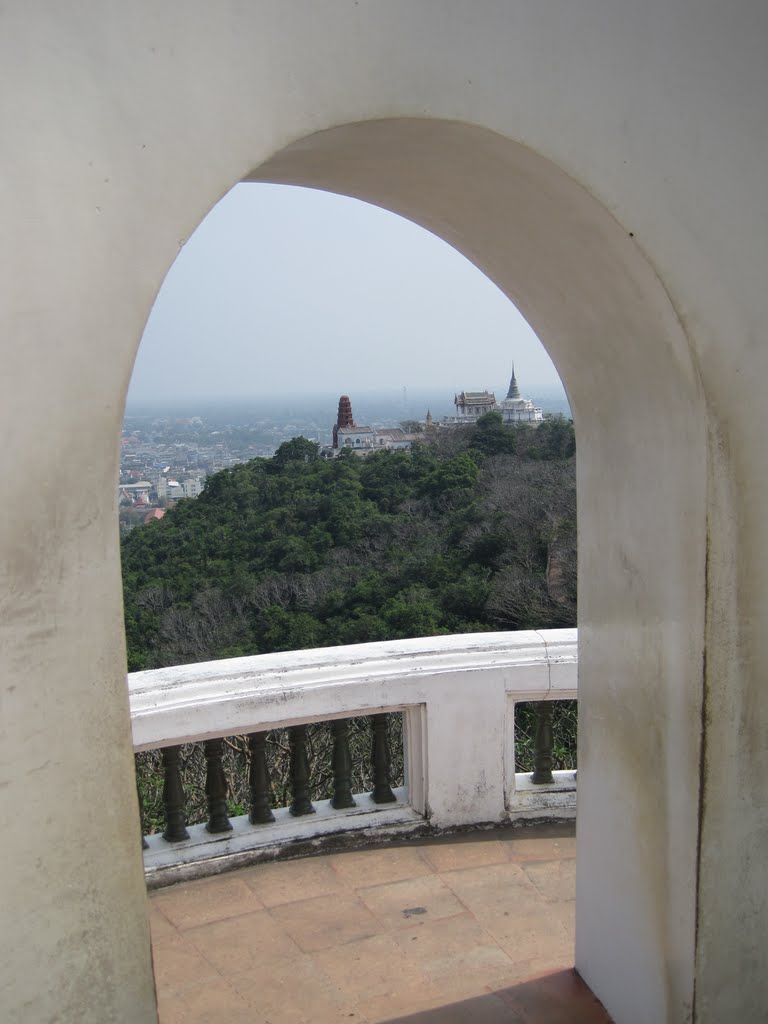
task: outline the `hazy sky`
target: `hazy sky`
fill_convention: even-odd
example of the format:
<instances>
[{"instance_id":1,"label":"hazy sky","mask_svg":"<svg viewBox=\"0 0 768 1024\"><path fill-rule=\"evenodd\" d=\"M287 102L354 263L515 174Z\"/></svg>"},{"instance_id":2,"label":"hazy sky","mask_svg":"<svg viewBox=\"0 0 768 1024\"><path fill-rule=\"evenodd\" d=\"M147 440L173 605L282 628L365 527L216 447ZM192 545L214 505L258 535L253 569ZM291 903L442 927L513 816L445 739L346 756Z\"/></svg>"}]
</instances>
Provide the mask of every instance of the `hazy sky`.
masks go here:
<instances>
[{"instance_id":1,"label":"hazy sky","mask_svg":"<svg viewBox=\"0 0 768 1024\"><path fill-rule=\"evenodd\" d=\"M407 220L359 201L309 189L255 183L238 185L216 206L185 245L168 274L148 322L135 367L129 400L238 397L305 392L348 392L395 388L498 389L508 381L513 360L524 391L559 388L557 372L531 329L510 302L481 272L447 244Z\"/></svg>"}]
</instances>

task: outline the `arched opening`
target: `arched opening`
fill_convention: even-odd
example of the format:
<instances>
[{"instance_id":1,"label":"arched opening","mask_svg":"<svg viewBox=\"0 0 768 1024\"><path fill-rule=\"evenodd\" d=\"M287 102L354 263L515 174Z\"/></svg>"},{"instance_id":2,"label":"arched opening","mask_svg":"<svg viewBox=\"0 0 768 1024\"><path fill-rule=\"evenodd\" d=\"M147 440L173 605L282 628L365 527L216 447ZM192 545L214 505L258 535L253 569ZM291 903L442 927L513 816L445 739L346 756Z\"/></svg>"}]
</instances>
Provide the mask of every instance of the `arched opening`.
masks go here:
<instances>
[{"instance_id":1,"label":"arched opening","mask_svg":"<svg viewBox=\"0 0 768 1024\"><path fill-rule=\"evenodd\" d=\"M704 448L699 382L682 329L662 285L630 233L560 168L515 142L474 126L441 121L397 119L347 125L309 136L284 149L247 175L245 180L299 185L349 195L386 208L428 228L472 260L521 310L549 351L565 384L579 435L580 713L581 718L579 870L577 880L577 966L608 1004L626 998L627 979L621 965L636 960L660 980L656 993L636 993L661 1017L663 1001L678 1002L690 990L695 911L697 806L689 794L698 792L700 679L696 658L681 659L681 650L700 651L703 637L704 495L702 491ZM646 743L633 753L633 739L642 734L664 757L663 771L648 778ZM660 819L664 845L637 842ZM687 953L671 964L659 934ZM651 507L638 500L639 491L651 487L658 497ZM677 880L660 899L659 880ZM658 667L652 679L644 672L649 658ZM685 781L672 789L664 783L671 778ZM658 720L666 722L664 737L658 735ZM616 831L617 814L626 826Z\"/></svg>"},{"instance_id":2,"label":"arched opening","mask_svg":"<svg viewBox=\"0 0 768 1024\"><path fill-rule=\"evenodd\" d=\"M703 399L685 338L662 285L636 243L599 203L549 160L487 130L450 122L399 120L354 124L303 138L251 172L253 180L282 181L343 192L385 206L428 227L475 261L521 308L553 356L568 390L580 437L581 675L582 742L577 939L577 965L609 1006L630 1003L647 1008L646 1019L666 1019L666 1008L686 1004L692 989L695 898L704 587L706 480ZM74 625L88 614L110 634L91 655L86 684L107 693L81 733L93 738L105 718L104 741L94 752L111 768L104 781L126 799L133 785L126 770L127 730L120 732L124 704L117 706L121 645L118 601L109 602L109 587L116 593L117 551L106 526L92 539L83 509L78 506L92 550L86 563L85 613L69 616L69 646L61 674L76 676ZM99 377L114 407L128 388L128 341L139 315L135 309L159 280L158 267L204 210L194 207L222 192L240 172L220 165L157 219L149 262L125 290L110 282L131 312ZM112 467L117 438L106 430L98 466ZM117 864L129 864L129 831L110 825L123 850ZM137 914L124 927L139 962ZM105 871L99 898L119 887L112 873ZM78 393L67 377L60 406ZM99 314L107 324L110 292ZM69 704L87 695L82 683Z\"/></svg>"},{"instance_id":3,"label":"arched opening","mask_svg":"<svg viewBox=\"0 0 768 1024\"><path fill-rule=\"evenodd\" d=\"M506 399L512 362L527 394L533 369L548 412L568 411L558 377L529 327L490 281L447 244L402 218L347 197L297 187L244 183L227 196L184 247L157 298L136 367L129 405L120 493L138 500L120 511L122 527L151 520L152 528L132 537L123 548L129 672L278 651L461 633L575 627L575 483L570 424L553 421L536 430L514 425L475 444L473 422L492 408L486 402L457 417L456 391L491 384L506 416L535 405L520 395ZM383 459L346 462L346 473L361 486L368 512L362 517L352 486L341 501L328 472L313 510L308 488L331 466L305 466L300 522L285 497L268 510L256 502L263 477L249 477L248 527L241 504L234 522L213 517L217 502L208 495L156 527L154 519L200 486L200 474L275 451L252 451L249 439L271 437L251 425L268 417L284 441L299 433L328 445L339 388L352 389L359 431L341 442L368 456L371 444L364 396L374 382L391 390L377 398L378 415L388 408L391 429L405 416L436 412L432 427L414 422L415 435L379 435ZM205 822L205 759L201 745L181 759L188 825ZM159 750L141 761L140 789L147 832L164 831ZM570 774L561 798L575 801L575 709L556 705L568 727L556 728L555 770ZM518 706L514 770L529 780L532 770L533 709ZM248 799L247 744L239 737L244 762L228 762L230 814L242 815ZM479 477L444 473L438 482L425 480L436 469L427 452L443 461L468 448L481 469ZM318 755L309 758L312 776L331 783ZM402 450L413 442L423 450L418 470ZM389 457L412 463L409 473L385 469ZM234 505L232 476L228 501L220 490L219 513ZM368 753L356 744L355 769L367 765ZM372 520L371 532L355 537L360 517ZM380 362L366 355L372 339L381 343ZM327 800L332 793L317 786L312 798ZM272 407L281 399L286 403L283 421ZM332 521L343 512L348 525L336 530ZM145 490L160 506L149 513ZM275 806L288 805L283 785ZM514 443L518 462L501 442ZM271 490L279 492L281 480L272 475ZM560 425L564 443L551 444ZM397 519L396 499L408 509ZM270 533L258 529L269 515Z\"/></svg>"},{"instance_id":4,"label":"arched opening","mask_svg":"<svg viewBox=\"0 0 768 1024\"><path fill-rule=\"evenodd\" d=\"M164 507L200 489L202 475L255 456L272 455L280 442L300 434L328 447L340 391L351 390L358 429L340 433L340 445L368 453L372 445L393 450L420 444L452 455L471 445L463 430L497 404L513 428L522 414L542 421L541 400L547 414L568 413L563 391L552 364L516 309L483 274L447 244L405 219L353 199L311 189L244 182L231 192L185 245L157 298L139 353L130 392L121 466L121 527L145 520L152 503ZM478 597L463 627L445 619L435 623L440 631L468 632L473 622L487 629L575 627L575 487L572 460L567 466L568 502L568 533L556 555L566 585L559 587L558 616L504 616L501 603L492 619L477 619ZM566 456L561 442L540 451L535 438L549 436L549 428L533 431L522 421L519 457L525 457L532 491L543 461ZM129 633L129 671L191 661L188 651L167 646L159 657L134 657ZM512 547L512 534L525 525L520 521L494 533L476 568L496 571L495 553ZM270 652L256 637L252 647L195 645L198 660ZM129 573L188 558L177 539L167 556L152 560L143 547ZM207 586L206 565L226 555L219 549L196 554L196 593ZM527 546L541 576L546 572L550 542L538 535ZM510 454L499 436L473 446L477 459ZM462 389L482 386L485 403L464 409ZM157 584L168 583L188 603L190 582L173 583L157 572ZM414 433L401 438L376 428L397 428L410 419ZM476 536L492 532L490 510L476 521ZM319 646L355 641L332 633ZM444 573L458 579L467 565L451 564ZM186 622L185 633L202 637L208 630ZM515 373L516 399L506 398L511 372ZM332 589L349 590L356 580L339 579ZM536 403L520 396L517 378ZM226 588L229 580L217 574L216 589ZM366 393L381 389L373 408ZM426 430L425 416L430 406L434 413Z\"/></svg>"},{"instance_id":5,"label":"arched opening","mask_svg":"<svg viewBox=\"0 0 768 1024\"><path fill-rule=\"evenodd\" d=\"M504 382L504 386L499 397L502 397L506 393L509 373L508 366L511 355L519 360L521 355L521 351L517 349L512 342L508 342L501 361L501 371L497 368L495 372L495 377L501 377L503 372L507 378ZM570 967L573 962L573 954L572 929L569 934L569 939L568 948L564 956L561 949L562 941L560 939L560 944L556 944L556 940L552 940L551 947L552 964L554 964L556 956L563 956L563 965ZM477 361L480 355L477 350L484 342L482 327L475 324L475 333L467 334L466 341L471 349L475 352L475 360ZM199 782L204 776L204 763L201 750L198 750L198 768L203 770L198 771L198 785L196 788L198 796L202 800L204 809L204 797L201 795L205 787ZM368 627L366 631L355 637L348 640L338 640L335 642L361 642L364 640L372 640L378 638L374 631L369 631L370 627L366 624ZM252 183L241 186L241 190L246 191L251 190L257 192L261 189L266 192L273 195L277 190L262 186L256 183ZM415 630L411 629L404 635L422 636L420 635L430 635L430 624L428 620L420 627ZM161 662L160 664L174 665L180 663L185 660L191 660L186 652L184 652ZM346 205L350 206L360 206L361 204L355 201L345 200L332 196L326 196L327 201L335 202L337 208ZM328 331L320 318L313 320L310 330L314 330L320 336L327 335ZM299 304L302 300L302 282L300 277L294 278L295 296L295 301ZM562 625L575 625L574 618L570 618L566 621L550 622L540 622L535 624L545 628L549 626ZM196 354L194 346L187 341L183 355L190 362L194 359ZM447 399L445 411L455 412L454 406L450 404L455 388L450 388L450 395L442 395L444 401ZM343 362L337 364L337 376L347 381L347 368ZM187 823L198 822L204 822L206 816L203 808L203 812L198 810L198 817L187 816ZM413 368L410 364L408 367L408 376L403 378L407 380L410 388L411 385L421 383L418 377L414 379L411 375L413 372ZM399 219L384 213L380 210L369 210L370 214L390 220L396 221ZM231 779L236 779L242 783L247 777L247 771L242 770L232 773ZM474 386L485 381L484 374L481 372L479 376L473 376L466 382ZM573 469L571 460L569 467L569 472L568 477L570 485L569 492L572 502L573 498ZM528 764L524 767L520 765L520 773L525 775L526 781L530 779L532 768L532 764ZM226 359L225 348L224 344L216 344L216 352L218 359ZM411 233L419 235L425 234L420 230L411 225L401 221L403 228L407 228ZM505 626L502 622L494 628L505 628L518 629L523 628L520 624L508 623ZM198 655L196 660L201 661L206 661L215 656L208 651ZM319 201L321 197L318 193L312 194L305 191L306 201L313 200ZM434 272L433 268L427 263L422 266L421 270L423 274L428 275ZM490 405L484 404L474 414L476 418L478 414L486 413L491 409ZM183 411L179 409L179 415L191 416L193 412L197 411L193 406ZM457 575L453 577L453 587L458 590L461 583L461 577ZM274 802L281 807L290 803L290 796ZM528 468L533 472L541 463L533 460L528 464ZM241 652L244 654L254 654L264 649L260 646L253 650L248 650ZM314 640L316 641L302 644L307 647L314 646L320 646L320 640ZM468 273L470 273L475 277L482 277L479 273L472 268L468 268ZM526 433L533 435L536 431L520 429L521 438ZM476 316L477 321L483 321L482 311L478 308ZM447 345L442 355L446 361L450 358ZM434 239L431 239L432 243L440 246L441 249L446 249L446 246ZM187 635L194 633L198 637L203 634L203 630L196 632L192 630L188 630ZM359 437L355 437L354 446L358 446L364 443ZM241 806L247 806L247 787L246 789ZM189 256L193 246L189 244L185 253L185 259ZM187 800L188 804L187 808L189 811L190 793L191 787L187 787ZM523 406L508 405L505 409L515 410ZM186 552L179 550L178 554L182 559L186 560ZM463 426L457 424L457 429L453 431L454 435L460 432ZM521 371L521 366L519 361L517 363L517 373L519 378ZM469 631L469 625L463 630L457 627L455 632L460 632ZM301 375L296 374L293 379L302 383ZM306 367L305 373L313 373L313 367ZM224 582L217 580L216 586L220 587L224 587ZM250 376L246 373L239 378L244 381ZM533 436L528 438L528 443L533 444L535 443ZM510 305L505 300L500 298L500 302L505 306ZM157 378L161 379L165 377L165 374L157 373ZM516 401L524 403L525 399L520 398L519 393ZM263 333L265 337L269 337L270 332L266 329ZM486 287L496 292L496 290L486 282ZM521 951L522 955L526 955L530 948ZM497 462L496 475L501 475ZM242 810L235 810L233 814L241 814ZM542 427L540 432L543 436L546 428ZM571 600L570 605L571 612L573 612L573 603ZM228 651L227 654L231 655L239 652ZM159 786L154 788L156 795L159 790ZM266 369L263 372L268 379L268 372ZM301 644L302 640L295 640L297 645ZM556 763L555 768L563 767L564 766ZM454 253L453 258L459 259L458 255ZM147 808L147 804L145 801L144 809L146 813ZM201 392L193 393L197 398ZM180 432L179 440L183 440L183 436ZM396 301L393 295L389 301ZM296 239L296 244L301 244L300 240ZM387 636L386 639L393 639L393 636ZM364 792L361 790L355 789L354 792ZM452 381L456 383L457 379L455 376ZM539 417L541 417L541 410L538 409ZM273 337L270 342L275 343L275 339ZM279 343L284 343L284 339L280 339ZM491 380L496 383L495 378L492 376ZM472 681L468 680L468 689ZM272 776L274 782L275 774L273 771ZM166 396L170 401L170 397L166 392ZM169 561L174 557L171 553ZM488 360L486 365L490 365L490 360ZM318 754L315 750L315 760ZM168 853L168 847L163 851ZM399 781L395 785L402 785ZM313 305L310 298L310 307ZM525 374L523 374L523 379L525 382ZM260 287L265 287L261 282ZM143 344L146 344L148 339L145 340ZM300 365L296 361L294 365ZM475 373L477 373L477 367L475 367ZM461 384L461 378L457 378ZM495 390L498 395L498 387ZM129 658L129 666L132 664ZM310 765L313 759L310 757ZM321 798L326 797L323 793ZM385 285L383 290L387 291ZM289 188L285 191L292 191ZM303 292L306 294L306 287ZM471 360L468 365L471 367ZM268 250L272 246L267 246ZM461 339L462 343L466 339ZM356 759L358 764L360 759ZM162 831L162 825L159 830ZM164 525L168 525L167 521ZM572 536L568 539L572 540Z\"/></svg>"}]
</instances>

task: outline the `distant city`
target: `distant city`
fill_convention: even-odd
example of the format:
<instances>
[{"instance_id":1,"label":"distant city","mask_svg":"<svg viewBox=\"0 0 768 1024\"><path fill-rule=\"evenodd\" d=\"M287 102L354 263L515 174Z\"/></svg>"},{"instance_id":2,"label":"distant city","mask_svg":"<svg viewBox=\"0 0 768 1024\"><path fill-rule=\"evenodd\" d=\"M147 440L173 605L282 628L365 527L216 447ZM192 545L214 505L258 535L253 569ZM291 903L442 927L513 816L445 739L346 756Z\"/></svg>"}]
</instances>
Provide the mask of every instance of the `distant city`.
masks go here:
<instances>
[{"instance_id":1,"label":"distant city","mask_svg":"<svg viewBox=\"0 0 768 1024\"><path fill-rule=\"evenodd\" d=\"M325 446L331 445L339 398L339 394L272 396L249 400L168 402L165 406L157 402L130 402L125 414L121 444L119 500L122 531L164 515L164 509L180 498L195 498L200 492L210 474L257 457L271 457L282 443L299 435ZM399 392L376 393L354 392L355 421L385 428L415 421L424 422L428 410L435 421L456 415L453 393L404 389ZM529 396L545 414L571 415L563 390L532 391ZM507 385L494 389L504 395Z\"/></svg>"}]
</instances>

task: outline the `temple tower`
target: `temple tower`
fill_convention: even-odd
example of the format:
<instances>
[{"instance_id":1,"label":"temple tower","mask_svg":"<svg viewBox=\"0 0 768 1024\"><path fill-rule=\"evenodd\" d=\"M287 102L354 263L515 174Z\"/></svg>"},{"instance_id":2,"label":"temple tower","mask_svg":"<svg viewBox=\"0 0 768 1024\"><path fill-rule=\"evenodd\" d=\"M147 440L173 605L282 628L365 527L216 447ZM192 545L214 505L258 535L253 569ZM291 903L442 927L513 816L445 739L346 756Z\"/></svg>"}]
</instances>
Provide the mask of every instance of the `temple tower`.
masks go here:
<instances>
[{"instance_id":1,"label":"temple tower","mask_svg":"<svg viewBox=\"0 0 768 1024\"><path fill-rule=\"evenodd\" d=\"M506 398L498 404L498 409L501 413L505 423L516 423L525 422L538 425L543 419L543 413L541 408L535 406L532 400L523 397L518 384L513 363L512 374Z\"/></svg>"},{"instance_id":2,"label":"temple tower","mask_svg":"<svg viewBox=\"0 0 768 1024\"><path fill-rule=\"evenodd\" d=\"M333 429L333 437L332 446L335 450L339 447L338 440L338 434L339 428L346 427L354 427L354 423L350 398L346 395L342 395L339 400L337 421Z\"/></svg>"},{"instance_id":3,"label":"temple tower","mask_svg":"<svg viewBox=\"0 0 768 1024\"><path fill-rule=\"evenodd\" d=\"M520 390L516 380L515 372L513 363L512 374L508 391L506 397L507 400L513 400L521 398Z\"/></svg>"}]
</instances>

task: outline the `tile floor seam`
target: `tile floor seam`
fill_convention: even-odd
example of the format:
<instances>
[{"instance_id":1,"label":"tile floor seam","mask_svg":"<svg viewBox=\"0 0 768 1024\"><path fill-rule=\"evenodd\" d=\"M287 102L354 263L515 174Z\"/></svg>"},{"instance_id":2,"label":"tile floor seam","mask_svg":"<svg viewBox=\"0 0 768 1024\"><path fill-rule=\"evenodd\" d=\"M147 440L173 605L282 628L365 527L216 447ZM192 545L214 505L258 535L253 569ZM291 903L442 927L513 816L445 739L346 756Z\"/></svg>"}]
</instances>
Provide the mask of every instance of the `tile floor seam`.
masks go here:
<instances>
[{"instance_id":1,"label":"tile floor seam","mask_svg":"<svg viewBox=\"0 0 768 1024\"><path fill-rule=\"evenodd\" d=\"M317 952L330 948L338 948L348 946L354 943L386 932L386 928L378 920L371 910L360 901L359 901L362 908L374 919L374 923L379 926L378 930L335 941L328 946L323 946L316 949L309 949L301 946L301 937L295 939L284 923L272 914L272 910L280 911L284 905L266 909L270 917L289 939L306 955L312 956ZM308 903L318 899L323 899L327 897L317 897L302 902ZM296 906L295 902L289 906Z\"/></svg>"},{"instance_id":2,"label":"tile floor seam","mask_svg":"<svg viewBox=\"0 0 768 1024\"><path fill-rule=\"evenodd\" d=\"M533 890L537 896L542 896L521 868L521 872L524 878L526 884L523 888L527 887ZM453 886L450 879L444 878L445 883L451 890L456 895L457 899L461 899L460 895ZM467 869L458 869L447 874L458 875L465 871L477 871L477 868L469 868ZM543 899L542 902L550 902ZM518 864L514 866L520 867ZM457 883L460 880L456 879Z\"/></svg>"},{"instance_id":3,"label":"tile floor seam","mask_svg":"<svg viewBox=\"0 0 768 1024\"><path fill-rule=\"evenodd\" d=\"M376 931L335 942L331 945L309 950L301 947L297 941L293 939L300 951L306 955L313 956L318 952L324 952L330 949L342 949L353 946L356 943L374 938L388 932L384 931Z\"/></svg>"},{"instance_id":4,"label":"tile floor seam","mask_svg":"<svg viewBox=\"0 0 768 1024\"><path fill-rule=\"evenodd\" d=\"M450 885L448 881L441 878L448 887L455 897L460 904L464 907L466 912L470 914L476 920L474 912L471 909L462 898L460 894L455 891Z\"/></svg>"},{"instance_id":5,"label":"tile floor seam","mask_svg":"<svg viewBox=\"0 0 768 1024\"><path fill-rule=\"evenodd\" d=\"M163 911L160 905L155 900L151 893L148 890L147 895L148 918L151 926L151 914L153 911L157 913L173 928L178 931L177 927Z\"/></svg>"},{"instance_id":6,"label":"tile floor seam","mask_svg":"<svg viewBox=\"0 0 768 1024\"><path fill-rule=\"evenodd\" d=\"M347 881L344 877L342 873L338 871L334 857L334 855L331 855L328 860L329 865L332 871L338 878L341 883L345 886L347 886Z\"/></svg>"},{"instance_id":7,"label":"tile floor seam","mask_svg":"<svg viewBox=\"0 0 768 1024\"><path fill-rule=\"evenodd\" d=\"M435 866L430 862L424 851L429 850L430 846L425 844L423 845L411 847L418 853L420 859L424 862L429 869L431 873L437 873Z\"/></svg>"},{"instance_id":8,"label":"tile floor seam","mask_svg":"<svg viewBox=\"0 0 768 1024\"><path fill-rule=\"evenodd\" d=\"M531 883L541 895L544 902L554 904L561 904L571 902L575 900L575 894L570 898L558 895L553 898L548 897L529 873L528 865L524 864L522 866L525 873ZM532 861L527 863L533 869L534 864L537 867L543 864L557 864L559 877L557 883L562 884L562 867L563 859L549 861Z\"/></svg>"},{"instance_id":9,"label":"tile floor seam","mask_svg":"<svg viewBox=\"0 0 768 1024\"><path fill-rule=\"evenodd\" d=\"M388 925L382 921L384 929L387 933L403 933L412 930L417 930L421 924L445 922L448 922L462 916L462 912L447 915L437 918L430 918L423 921L414 922L410 927L406 926ZM375 911L370 911L376 916Z\"/></svg>"},{"instance_id":10,"label":"tile floor seam","mask_svg":"<svg viewBox=\"0 0 768 1024\"><path fill-rule=\"evenodd\" d=\"M431 984L428 976L423 970L408 959L404 952L396 949L395 951L404 962L404 966L410 966L410 974L411 982L414 974L416 975L417 987L422 988ZM356 1007L360 1008L361 1012L367 1014L367 1011L362 1008L364 1003L381 999L382 995L373 995L369 992L347 996L347 990L341 988L342 992ZM335 985L337 984L330 973L323 967L322 962L315 960L316 965L327 978ZM381 983L374 980L374 987ZM378 936L384 938L391 938L388 936ZM412 983L406 987L412 988ZM328 953L326 949L323 953Z\"/></svg>"},{"instance_id":11,"label":"tile floor seam","mask_svg":"<svg viewBox=\"0 0 768 1024\"><path fill-rule=\"evenodd\" d=\"M156 946L173 945L179 942L183 942L183 935L178 930L174 930L174 934L170 936L154 935L150 926L150 944L153 951Z\"/></svg>"},{"instance_id":12,"label":"tile floor seam","mask_svg":"<svg viewBox=\"0 0 768 1024\"><path fill-rule=\"evenodd\" d=\"M346 883L348 887L352 892L357 893L360 889L364 889L378 887L385 887L391 885L426 877L431 874L437 874L433 871L427 873L423 873L416 875L408 875L391 878L384 881L373 883L367 882L362 882L356 883L350 880Z\"/></svg>"},{"instance_id":13,"label":"tile floor seam","mask_svg":"<svg viewBox=\"0 0 768 1024\"><path fill-rule=\"evenodd\" d=\"M465 912L474 923L480 930L486 941L485 944L495 948L507 960L511 968L517 963L501 945L498 940L486 927L473 911L466 909ZM459 914L450 918L440 919L440 921L447 921L455 920L463 915ZM403 934L405 930L401 930L399 934ZM414 932L418 926L414 926ZM435 920L435 924L440 923Z\"/></svg>"},{"instance_id":14,"label":"tile floor seam","mask_svg":"<svg viewBox=\"0 0 768 1024\"><path fill-rule=\"evenodd\" d=\"M263 909L269 913L279 910L286 907L295 907L301 904L311 904L320 900L332 898L338 894L327 893L314 896L305 897L297 900L288 901L278 904L276 904L271 907L265 906ZM349 894L356 898L356 894L353 892Z\"/></svg>"},{"instance_id":15,"label":"tile floor seam","mask_svg":"<svg viewBox=\"0 0 768 1024\"><path fill-rule=\"evenodd\" d=\"M175 925L171 922L172 925L177 931L181 935L194 928L208 926L206 925L217 924L246 916L251 913L258 913L269 908L262 906L255 908L251 908L237 912L238 911L224 913L221 917L213 917L197 923L184 926Z\"/></svg>"},{"instance_id":16,"label":"tile floor seam","mask_svg":"<svg viewBox=\"0 0 768 1024\"><path fill-rule=\"evenodd\" d=\"M194 938L193 933L202 932L208 929L213 925L222 925L223 921L213 921L202 925L197 925L193 928L189 928L185 929L185 934L189 934L190 938ZM285 934L288 939L296 945L294 941L279 921L273 921L270 915L269 920ZM265 907L261 910L254 910L253 915L264 913L269 915L269 910ZM228 919L241 921L250 914L241 913L237 915L237 919ZM209 963L207 955L193 944L195 949ZM217 970L216 965L212 965L222 978L228 977ZM298 951L303 952L303 950Z\"/></svg>"},{"instance_id":17,"label":"tile floor seam","mask_svg":"<svg viewBox=\"0 0 768 1024\"><path fill-rule=\"evenodd\" d=\"M534 880L528 873L524 865L520 865L523 867L523 870L530 883L539 895L544 902L560 902L560 900L553 901L548 899L545 894L540 888Z\"/></svg>"},{"instance_id":18,"label":"tile floor seam","mask_svg":"<svg viewBox=\"0 0 768 1024\"><path fill-rule=\"evenodd\" d=\"M227 976L223 974L215 964L210 960L206 954L195 947L195 952L206 962L218 978L227 983ZM186 986L186 988L192 987L197 984L199 984L199 979L195 979L194 983L190 986Z\"/></svg>"},{"instance_id":19,"label":"tile floor seam","mask_svg":"<svg viewBox=\"0 0 768 1024\"><path fill-rule=\"evenodd\" d=\"M170 988L171 994L178 996L183 996L183 994L205 983L207 979L203 978L201 982L199 976L191 980L180 985L175 985ZM197 953L201 958L205 960L212 972L216 975L216 979L226 982L227 979L201 954Z\"/></svg>"},{"instance_id":20,"label":"tile floor seam","mask_svg":"<svg viewBox=\"0 0 768 1024\"><path fill-rule=\"evenodd\" d=\"M519 962L519 960L514 960L504 947L502 946L500 941L489 929L481 918L465 903L460 894L452 890L457 900L465 907L467 912L477 924L489 941L490 944L495 946L509 959L511 966ZM566 942L570 942L570 936L564 924L558 920L556 923L558 929ZM548 903L542 897L542 903Z\"/></svg>"},{"instance_id":21,"label":"tile floor seam","mask_svg":"<svg viewBox=\"0 0 768 1024\"><path fill-rule=\"evenodd\" d=\"M487 940L488 944L496 947L509 961L511 967L516 963L510 955L501 945L496 937L489 931L485 925L472 911L468 911L477 925L481 930Z\"/></svg>"}]
</instances>

